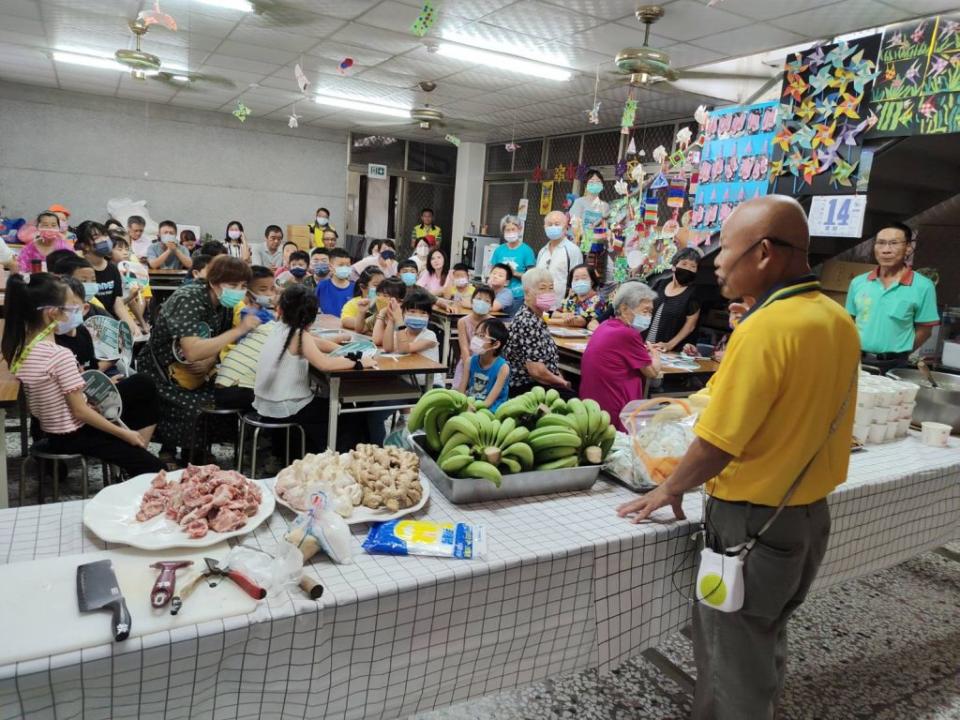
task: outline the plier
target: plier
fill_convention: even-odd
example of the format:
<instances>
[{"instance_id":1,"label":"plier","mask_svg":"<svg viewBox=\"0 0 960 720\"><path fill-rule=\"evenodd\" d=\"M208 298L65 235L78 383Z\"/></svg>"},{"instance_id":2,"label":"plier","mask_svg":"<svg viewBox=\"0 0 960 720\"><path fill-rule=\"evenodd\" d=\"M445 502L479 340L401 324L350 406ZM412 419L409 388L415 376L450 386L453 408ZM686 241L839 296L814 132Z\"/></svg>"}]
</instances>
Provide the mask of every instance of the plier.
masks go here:
<instances>
[{"instance_id":1,"label":"plier","mask_svg":"<svg viewBox=\"0 0 960 720\"><path fill-rule=\"evenodd\" d=\"M230 579L252 598L260 600L266 597L267 591L253 580L240 572L220 565L220 562L215 559L208 557L204 558L207 569L193 578L183 586L178 595L171 600L171 615L177 615L182 606L183 602L195 588L202 579L206 579L210 587L215 587L223 577Z\"/></svg>"}]
</instances>

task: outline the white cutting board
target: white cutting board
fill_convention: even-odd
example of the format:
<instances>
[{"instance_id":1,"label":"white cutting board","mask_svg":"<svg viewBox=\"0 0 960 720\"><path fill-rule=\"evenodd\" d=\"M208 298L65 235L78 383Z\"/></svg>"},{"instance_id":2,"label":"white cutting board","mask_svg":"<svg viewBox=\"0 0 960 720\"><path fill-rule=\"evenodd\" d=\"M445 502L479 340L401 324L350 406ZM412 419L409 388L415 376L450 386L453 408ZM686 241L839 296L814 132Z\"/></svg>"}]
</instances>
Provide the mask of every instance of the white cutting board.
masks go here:
<instances>
[{"instance_id":1,"label":"white cutting board","mask_svg":"<svg viewBox=\"0 0 960 720\"><path fill-rule=\"evenodd\" d=\"M223 579L212 589L201 579L176 616L170 615L169 606L159 610L151 608L149 595L159 572L148 565L161 560L193 560L194 566L177 571L176 585L179 590L196 570L205 569L204 557L223 559L230 549L226 542L206 548L190 550L144 551L129 548L0 565L0 638L0 665L112 643L110 610L81 613L78 608L76 588L76 567L109 557L132 618L130 638L252 612L258 604L230 580ZM122 649L129 640L116 644Z\"/></svg>"}]
</instances>

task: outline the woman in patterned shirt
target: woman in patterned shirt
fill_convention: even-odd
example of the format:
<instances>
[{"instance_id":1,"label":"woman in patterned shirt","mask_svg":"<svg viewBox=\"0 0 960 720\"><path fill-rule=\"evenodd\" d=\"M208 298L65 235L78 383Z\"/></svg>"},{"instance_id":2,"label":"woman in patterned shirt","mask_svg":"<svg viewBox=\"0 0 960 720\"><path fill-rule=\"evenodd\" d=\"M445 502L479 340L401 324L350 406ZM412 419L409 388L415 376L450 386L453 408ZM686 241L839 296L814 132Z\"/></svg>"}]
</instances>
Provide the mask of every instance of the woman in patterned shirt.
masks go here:
<instances>
[{"instance_id":1,"label":"woman in patterned shirt","mask_svg":"<svg viewBox=\"0 0 960 720\"><path fill-rule=\"evenodd\" d=\"M553 288L553 277L548 269L534 268L525 272L522 279L523 303L510 325L510 336L503 355L511 369L510 386L510 395L515 396L524 393L536 385L556 388L564 398L574 397L570 384L560 373L557 347L542 316L556 305L556 298Z\"/></svg>"},{"instance_id":2,"label":"woman in patterned shirt","mask_svg":"<svg viewBox=\"0 0 960 720\"><path fill-rule=\"evenodd\" d=\"M598 316L602 314L606 307L606 303L598 291L599 279L595 269L585 264L581 264L573 267L569 275L567 285L570 289L559 311L553 313L550 320L550 324L581 328L594 329L599 325Z\"/></svg>"}]
</instances>

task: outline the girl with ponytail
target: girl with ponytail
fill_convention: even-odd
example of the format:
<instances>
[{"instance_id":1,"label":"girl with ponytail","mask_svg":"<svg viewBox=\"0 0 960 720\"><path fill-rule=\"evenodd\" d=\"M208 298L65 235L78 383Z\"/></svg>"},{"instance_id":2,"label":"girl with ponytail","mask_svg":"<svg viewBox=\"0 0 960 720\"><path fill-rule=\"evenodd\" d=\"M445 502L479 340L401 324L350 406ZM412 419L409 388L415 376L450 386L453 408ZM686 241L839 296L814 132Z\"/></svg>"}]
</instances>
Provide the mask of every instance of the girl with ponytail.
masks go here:
<instances>
[{"instance_id":1,"label":"girl with ponytail","mask_svg":"<svg viewBox=\"0 0 960 720\"><path fill-rule=\"evenodd\" d=\"M307 452L320 453L326 448L328 401L316 395L310 380L310 366L324 372L376 367L373 358L332 357L327 354L338 347L335 343L312 336L309 331L319 312L316 296L300 284L287 287L280 296L278 311L279 320L264 344L256 377L254 407L260 416L274 420L295 423L303 427L307 437Z\"/></svg>"},{"instance_id":2,"label":"girl with ponytail","mask_svg":"<svg viewBox=\"0 0 960 720\"><path fill-rule=\"evenodd\" d=\"M3 357L24 388L30 413L36 418L44 434L49 451L64 454L81 454L118 465L131 475L159 471L160 461L146 450L147 440L140 432L113 424L88 404L84 392L84 383L76 358L70 350L56 344L54 334L68 334L82 322L83 299L76 296L60 278L48 273L34 273L28 276L12 275L7 281L4 332L0 346Z\"/></svg>"}]
</instances>

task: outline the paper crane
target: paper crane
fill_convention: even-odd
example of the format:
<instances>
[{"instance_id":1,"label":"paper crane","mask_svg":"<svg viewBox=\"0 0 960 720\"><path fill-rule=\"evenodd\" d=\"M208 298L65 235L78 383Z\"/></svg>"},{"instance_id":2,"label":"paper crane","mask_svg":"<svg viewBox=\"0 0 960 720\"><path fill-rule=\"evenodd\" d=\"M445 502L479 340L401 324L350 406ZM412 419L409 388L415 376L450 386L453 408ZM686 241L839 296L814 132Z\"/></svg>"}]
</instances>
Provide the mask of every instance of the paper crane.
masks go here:
<instances>
[{"instance_id":1,"label":"paper crane","mask_svg":"<svg viewBox=\"0 0 960 720\"><path fill-rule=\"evenodd\" d=\"M137 19L148 27L155 24L162 25L171 31L176 32L178 28L175 19L170 15L163 12L160 8L159 0L155 0L152 10L143 11L139 13Z\"/></svg>"}]
</instances>

